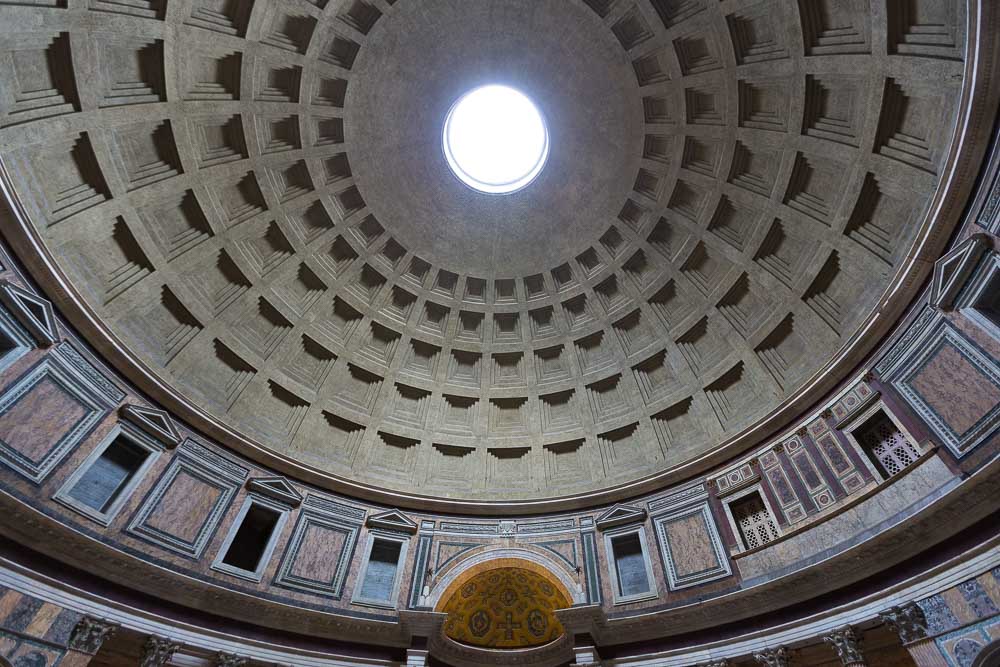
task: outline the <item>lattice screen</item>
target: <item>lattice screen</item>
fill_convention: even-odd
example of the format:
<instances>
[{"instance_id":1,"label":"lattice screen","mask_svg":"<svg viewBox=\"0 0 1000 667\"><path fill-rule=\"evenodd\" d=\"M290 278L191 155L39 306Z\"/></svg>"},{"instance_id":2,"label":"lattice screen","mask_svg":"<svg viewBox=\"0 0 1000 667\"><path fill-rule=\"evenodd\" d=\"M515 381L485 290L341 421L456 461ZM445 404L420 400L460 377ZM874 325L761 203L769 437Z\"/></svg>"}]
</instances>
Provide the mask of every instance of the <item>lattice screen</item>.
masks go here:
<instances>
[{"instance_id":1,"label":"lattice screen","mask_svg":"<svg viewBox=\"0 0 1000 667\"><path fill-rule=\"evenodd\" d=\"M857 439L869 456L876 464L887 478L894 476L916 461L920 454L919 450L911 443L891 419L883 412L879 410L857 433Z\"/></svg>"},{"instance_id":2,"label":"lattice screen","mask_svg":"<svg viewBox=\"0 0 1000 667\"><path fill-rule=\"evenodd\" d=\"M747 549L754 549L780 537L773 519L763 502L758 493L755 492L734 502L730 506L734 518L738 526Z\"/></svg>"}]
</instances>

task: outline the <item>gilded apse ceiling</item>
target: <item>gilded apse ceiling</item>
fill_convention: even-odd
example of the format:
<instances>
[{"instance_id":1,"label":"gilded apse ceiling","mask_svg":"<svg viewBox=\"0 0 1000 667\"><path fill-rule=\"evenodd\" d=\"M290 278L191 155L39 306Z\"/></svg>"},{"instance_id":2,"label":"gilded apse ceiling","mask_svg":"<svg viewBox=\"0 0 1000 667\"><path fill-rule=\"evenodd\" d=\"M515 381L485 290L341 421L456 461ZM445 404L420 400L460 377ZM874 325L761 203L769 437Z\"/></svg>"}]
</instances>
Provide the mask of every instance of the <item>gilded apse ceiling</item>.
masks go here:
<instances>
[{"instance_id":1,"label":"gilded apse ceiling","mask_svg":"<svg viewBox=\"0 0 1000 667\"><path fill-rule=\"evenodd\" d=\"M935 231L926 224L950 152L964 74L965 20L961 3L812 0L183 0L0 2L8 19L0 28L0 146L5 188L25 229L11 236L38 258L34 269L98 349L165 406L233 447L310 481L405 505L427 498L489 504L624 493L699 469L779 429L852 367L911 296L923 246ZM441 147L441 125L457 97L486 82L513 86L530 96L546 118L552 146L546 166L530 186L504 197L476 193L451 174Z\"/></svg>"},{"instance_id":2,"label":"gilded apse ceiling","mask_svg":"<svg viewBox=\"0 0 1000 667\"><path fill-rule=\"evenodd\" d=\"M556 640L563 635L564 629L553 612L572 605L560 589L540 573L517 567L503 567L483 571L468 579L444 601L439 611L448 615L443 627L445 635L458 642L485 648L518 649L540 646Z\"/></svg>"}]
</instances>

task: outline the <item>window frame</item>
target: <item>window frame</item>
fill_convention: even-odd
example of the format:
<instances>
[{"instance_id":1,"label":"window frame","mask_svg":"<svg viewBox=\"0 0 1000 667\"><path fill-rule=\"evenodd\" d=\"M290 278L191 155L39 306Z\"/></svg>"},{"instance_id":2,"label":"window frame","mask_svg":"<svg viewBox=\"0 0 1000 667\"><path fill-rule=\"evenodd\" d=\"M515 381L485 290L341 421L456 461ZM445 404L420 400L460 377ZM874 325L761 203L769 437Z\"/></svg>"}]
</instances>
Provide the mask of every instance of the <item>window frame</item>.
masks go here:
<instances>
[{"instance_id":1,"label":"window frame","mask_svg":"<svg viewBox=\"0 0 1000 667\"><path fill-rule=\"evenodd\" d=\"M258 493L248 492L237 515L229 528L225 539L217 551L211 569L246 580L259 583L271 560L279 539L287 522L290 511L288 506ZM262 506L277 513L278 517L267 543L261 553L256 569L252 571L227 564L223 561L227 553L252 506Z\"/></svg>"},{"instance_id":2,"label":"window frame","mask_svg":"<svg viewBox=\"0 0 1000 667\"><path fill-rule=\"evenodd\" d=\"M840 425L840 429L854 448L873 477L877 484L884 484L907 472L927 451L926 443L919 441L901 422L880 397L868 407L857 414L852 416L848 422ZM872 457L856 436L855 432L863 426L867 420L881 410L919 453L916 461L900 471L897 475L884 476L872 459Z\"/></svg>"},{"instance_id":3,"label":"window frame","mask_svg":"<svg viewBox=\"0 0 1000 667\"><path fill-rule=\"evenodd\" d=\"M12 314L5 308L0 305L0 334L12 342L15 346L0 357L0 372L4 371L30 351L36 347L32 338L14 318Z\"/></svg>"},{"instance_id":4,"label":"window frame","mask_svg":"<svg viewBox=\"0 0 1000 667\"><path fill-rule=\"evenodd\" d=\"M645 535L645 527L641 524L633 524L607 530L603 532L606 558L606 565L612 587L613 605L627 604L659 598L658 586L651 561L649 546ZM649 586L647 591L630 595L623 595L617 569L613 543L614 539L627 536L635 533L638 537Z\"/></svg>"},{"instance_id":5,"label":"window frame","mask_svg":"<svg viewBox=\"0 0 1000 667\"><path fill-rule=\"evenodd\" d=\"M145 476L164 450L163 445L127 422L119 422L112 429L64 482L53 496L53 500L68 508L105 527L112 523L143 480ZM71 492L82 478L103 454L120 437L124 437L132 444L146 451L147 456L106 511L101 512L72 497Z\"/></svg>"},{"instance_id":6,"label":"window frame","mask_svg":"<svg viewBox=\"0 0 1000 667\"><path fill-rule=\"evenodd\" d=\"M735 540L736 548L730 553L737 554L753 550L746 546L743 534L731 508L731 504L753 493L758 495L770 517L778 534L776 538L754 549L763 549L784 537L785 533L778 519L778 515L761 485L760 481L724 497L722 503L726 517Z\"/></svg>"},{"instance_id":7,"label":"window frame","mask_svg":"<svg viewBox=\"0 0 1000 667\"><path fill-rule=\"evenodd\" d=\"M351 604L386 609L396 609L402 582L404 566L406 561L408 545L410 540L410 536L378 529L370 529L367 537L362 566L354 583L351 600ZM400 549L391 592L388 600L377 599L364 597L361 594L368 571L372 550L377 540L400 543Z\"/></svg>"},{"instance_id":8,"label":"window frame","mask_svg":"<svg viewBox=\"0 0 1000 667\"><path fill-rule=\"evenodd\" d=\"M977 302L987 293L990 286L993 281L1000 283L1000 253L989 251L968 282L963 294L959 297L958 311L985 331L995 339L1000 340L1000 326L981 312Z\"/></svg>"}]
</instances>

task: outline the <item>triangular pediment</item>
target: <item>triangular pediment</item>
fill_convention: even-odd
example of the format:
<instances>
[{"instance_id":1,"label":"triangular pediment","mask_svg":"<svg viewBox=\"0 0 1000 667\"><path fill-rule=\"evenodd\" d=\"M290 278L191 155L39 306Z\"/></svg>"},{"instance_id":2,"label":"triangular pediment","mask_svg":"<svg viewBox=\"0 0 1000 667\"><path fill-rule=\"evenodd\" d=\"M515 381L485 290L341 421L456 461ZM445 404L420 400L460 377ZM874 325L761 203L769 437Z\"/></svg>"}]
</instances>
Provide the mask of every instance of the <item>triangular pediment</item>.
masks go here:
<instances>
[{"instance_id":1,"label":"triangular pediment","mask_svg":"<svg viewBox=\"0 0 1000 667\"><path fill-rule=\"evenodd\" d=\"M596 520L597 527L601 530L605 530L614 527L634 523L638 523L644 521L647 514L646 510L623 504L619 504L612 507L599 516Z\"/></svg>"},{"instance_id":2,"label":"triangular pediment","mask_svg":"<svg viewBox=\"0 0 1000 667\"><path fill-rule=\"evenodd\" d=\"M0 298L18 320L31 334L39 345L48 347L58 341L59 336L52 304L47 300L31 293L5 280L0 282Z\"/></svg>"},{"instance_id":3,"label":"triangular pediment","mask_svg":"<svg viewBox=\"0 0 1000 667\"><path fill-rule=\"evenodd\" d=\"M154 408L129 404L121 407L118 414L167 447L173 448L180 444L182 437L169 415L164 411Z\"/></svg>"},{"instance_id":4,"label":"triangular pediment","mask_svg":"<svg viewBox=\"0 0 1000 667\"><path fill-rule=\"evenodd\" d=\"M255 492L292 507L296 507L301 504L303 497L288 481L281 477L253 478L247 482L247 487L250 491Z\"/></svg>"},{"instance_id":5,"label":"triangular pediment","mask_svg":"<svg viewBox=\"0 0 1000 667\"><path fill-rule=\"evenodd\" d=\"M985 235L977 234L967 239L935 262L929 301L934 307L944 310L950 310L969 277L978 264L981 257L989 246L989 241Z\"/></svg>"},{"instance_id":6,"label":"triangular pediment","mask_svg":"<svg viewBox=\"0 0 1000 667\"><path fill-rule=\"evenodd\" d=\"M398 510L391 510L370 516L367 520L367 526L412 534L417 533L418 525Z\"/></svg>"}]
</instances>

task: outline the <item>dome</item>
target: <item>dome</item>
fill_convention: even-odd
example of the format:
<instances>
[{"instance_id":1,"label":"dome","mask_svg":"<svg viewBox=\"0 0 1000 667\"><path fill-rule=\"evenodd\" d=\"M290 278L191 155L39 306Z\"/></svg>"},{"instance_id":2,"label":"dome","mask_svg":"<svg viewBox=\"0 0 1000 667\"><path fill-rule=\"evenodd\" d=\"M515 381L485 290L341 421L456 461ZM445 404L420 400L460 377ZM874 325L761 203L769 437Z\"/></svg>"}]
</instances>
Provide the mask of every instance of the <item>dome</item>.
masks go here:
<instances>
[{"instance_id":1,"label":"dome","mask_svg":"<svg viewBox=\"0 0 1000 667\"><path fill-rule=\"evenodd\" d=\"M0 513L0 666L379 667L647 667L651 665L980 666L997 654L1000 614L1000 124L1000 2L972 0L0 0Z\"/></svg>"},{"instance_id":2,"label":"dome","mask_svg":"<svg viewBox=\"0 0 1000 667\"><path fill-rule=\"evenodd\" d=\"M869 29L848 23L844 45L828 41L832 15L660 2L615 3L548 0L433 0L383 5L357 0L328 11L305 2L245 15L245 2L165 16L126 11L134 35L72 25L35 39L6 75L17 101L4 119L13 190L31 221L30 234L63 282L75 321L128 375L195 424L254 457L329 487L405 503L423 497L488 506L499 500L528 501L619 495L682 477L759 441L842 377L875 338L860 336L908 301L916 256L933 233L926 216L955 132L958 41L926 70L923 61L895 62L875 54ZM439 142L449 109L464 93L487 84L511 86L531 98L548 121L548 161L530 186L504 196L486 196L455 179ZM27 79L42 67L50 95L38 102ZM74 84L72 74L86 67L96 78L92 88ZM75 40L88 43L86 56L70 47Z\"/></svg>"}]
</instances>

